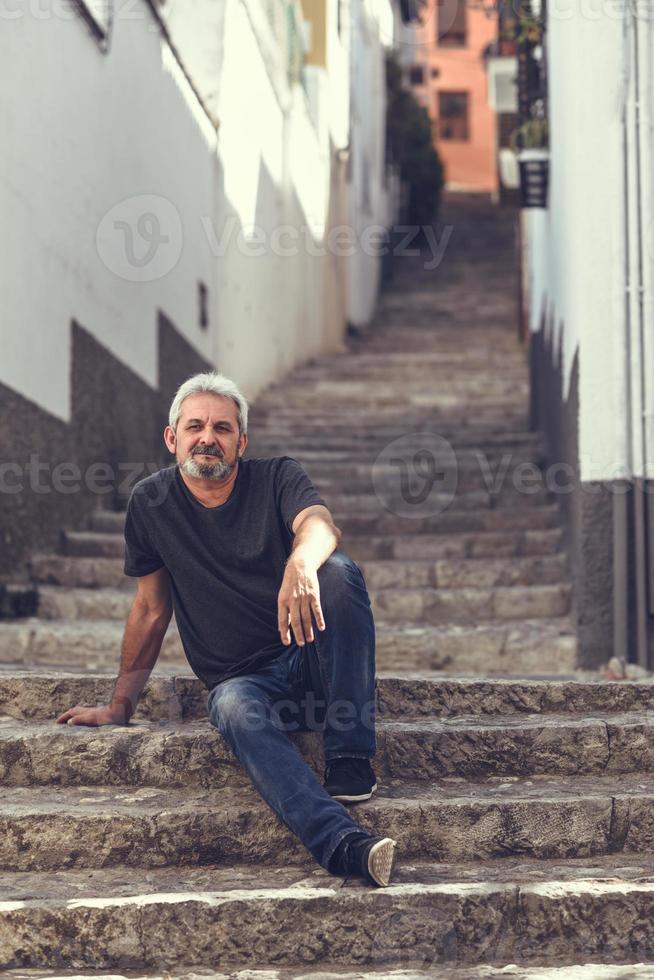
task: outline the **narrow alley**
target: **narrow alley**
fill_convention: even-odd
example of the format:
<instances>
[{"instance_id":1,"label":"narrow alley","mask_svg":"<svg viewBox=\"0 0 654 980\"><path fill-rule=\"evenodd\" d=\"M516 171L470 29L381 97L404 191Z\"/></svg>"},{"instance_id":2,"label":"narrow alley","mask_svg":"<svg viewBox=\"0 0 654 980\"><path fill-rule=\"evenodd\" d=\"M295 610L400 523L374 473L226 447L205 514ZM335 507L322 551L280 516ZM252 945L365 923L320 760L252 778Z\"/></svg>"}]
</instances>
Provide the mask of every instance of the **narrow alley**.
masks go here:
<instances>
[{"instance_id":1,"label":"narrow alley","mask_svg":"<svg viewBox=\"0 0 654 980\"><path fill-rule=\"evenodd\" d=\"M398 840L398 864L391 887L377 891L327 875L264 805L205 714L205 691L187 667L173 627L130 726L92 729L54 725L54 718L73 704L102 704L110 693L134 581L123 576L122 513L98 510L91 532L63 531L61 553L35 556L31 571L39 592L39 617L0 625L0 746L3 900L0 921L7 977L24 977L29 967L131 975L204 975L213 977L388 976L460 978L572 976L563 967L580 963L574 978L644 977L634 962L654 956L651 922L653 904L654 689L650 683L606 683L597 675L577 673L573 599L556 495L548 484L546 451L539 433L529 431L527 357L518 335L512 216L483 204L449 198L442 215L452 234L438 269L424 269L429 254L398 259L375 324L349 339L347 353L320 357L268 389L251 407L249 455L290 455L304 463L343 532L341 547L359 563L370 591L377 625L378 794L356 810L363 826ZM323 771L319 736L303 733L297 742L316 770ZM599 964L625 963L627 972Z\"/></svg>"}]
</instances>

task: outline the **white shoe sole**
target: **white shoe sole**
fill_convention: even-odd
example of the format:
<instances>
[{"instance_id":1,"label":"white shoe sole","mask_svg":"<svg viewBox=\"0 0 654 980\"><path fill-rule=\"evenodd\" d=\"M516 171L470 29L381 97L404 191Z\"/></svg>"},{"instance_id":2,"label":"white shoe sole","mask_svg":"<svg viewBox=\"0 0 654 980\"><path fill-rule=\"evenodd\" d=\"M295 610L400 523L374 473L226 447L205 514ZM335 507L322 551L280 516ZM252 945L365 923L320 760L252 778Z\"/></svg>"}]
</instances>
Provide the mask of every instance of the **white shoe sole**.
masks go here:
<instances>
[{"instance_id":1,"label":"white shoe sole","mask_svg":"<svg viewBox=\"0 0 654 980\"><path fill-rule=\"evenodd\" d=\"M359 795L334 795L332 798L341 802L358 802L370 799L373 794L377 789L377 784L376 782L368 793Z\"/></svg>"},{"instance_id":2,"label":"white shoe sole","mask_svg":"<svg viewBox=\"0 0 654 980\"><path fill-rule=\"evenodd\" d=\"M398 843L394 840L389 838L385 838L377 842L371 849L368 855L368 871L376 883L384 888L389 885L395 859L395 850Z\"/></svg>"}]
</instances>

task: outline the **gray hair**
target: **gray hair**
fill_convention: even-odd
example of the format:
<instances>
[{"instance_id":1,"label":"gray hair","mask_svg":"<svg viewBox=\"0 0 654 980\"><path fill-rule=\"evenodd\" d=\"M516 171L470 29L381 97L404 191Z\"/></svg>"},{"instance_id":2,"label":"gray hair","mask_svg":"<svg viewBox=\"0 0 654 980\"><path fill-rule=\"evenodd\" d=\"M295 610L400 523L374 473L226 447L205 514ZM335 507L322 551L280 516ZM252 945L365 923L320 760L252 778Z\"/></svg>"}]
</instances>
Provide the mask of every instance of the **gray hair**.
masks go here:
<instances>
[{"instance_id":1,"label":"gray hair","mask_svg":"<svg viewBox=\"0 0 654 980\"><path fill-rule=\"evenodd\" d=\"M175 432L180 419L183 401L189 396L201 393L209 393L230 398L236 403L239 430L240 434L247 432L248 418L248 403L234 382L219 373L213 372L195 374L182 384L177 391L170 408L169 417L169 425Z\"/></svg>"}]
</instances>

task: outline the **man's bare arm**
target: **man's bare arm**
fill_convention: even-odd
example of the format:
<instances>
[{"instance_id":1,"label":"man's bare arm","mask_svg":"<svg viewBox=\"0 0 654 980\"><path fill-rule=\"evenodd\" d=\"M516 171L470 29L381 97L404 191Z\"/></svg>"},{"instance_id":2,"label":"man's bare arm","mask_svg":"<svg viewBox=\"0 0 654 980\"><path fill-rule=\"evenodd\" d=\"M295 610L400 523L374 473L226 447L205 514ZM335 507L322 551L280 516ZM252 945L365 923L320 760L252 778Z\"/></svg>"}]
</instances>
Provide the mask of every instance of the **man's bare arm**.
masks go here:
<instances>
[{"instance_id":1,"label":"man's bare arm","mask_svg":"<svg viewBox=\"0 0 654 980\"><path fill-rule=\"evenodd\" d=\"M321 505L315 505L298 514L293 523L295 537L291 553L288 559L278 599L278 626L282 642L287 646L290 642L289 620L296 643L301 646L314 640L311 612L313 611L318 629L325 630L325 623L320 601L320 592L317 571L333 552L340 542L342 532L336 526L328 509Z\"/></svg>"},{"instance_id":2,"label":"man's bare arm","mask_svg":"<svg viewBox=\"0 0 654 980\"><path fill-rule=\"evenodd\" d=\"M91 708L77 705L59 716L55 722L80 725L127 724L134 713L139 696L148 679L160 653L161 645L172 615L172 606L169 573L163 568L138 580L138 590L127 619L123 638L120 665L112 696L108 705Z\"/></svg>"}]
</instances>

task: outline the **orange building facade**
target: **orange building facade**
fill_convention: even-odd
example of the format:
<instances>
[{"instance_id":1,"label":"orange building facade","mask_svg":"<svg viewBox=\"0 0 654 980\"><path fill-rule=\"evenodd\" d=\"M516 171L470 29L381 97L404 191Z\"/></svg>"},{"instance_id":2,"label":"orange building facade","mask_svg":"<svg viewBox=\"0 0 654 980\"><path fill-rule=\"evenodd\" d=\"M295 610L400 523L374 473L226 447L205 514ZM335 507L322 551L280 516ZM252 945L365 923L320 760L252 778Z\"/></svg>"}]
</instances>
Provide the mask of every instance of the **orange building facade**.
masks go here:
<instances>
[{"instance_id":1,"label":"orange building facade","mask_svg":"<svg viewBox=\"0 0 654 980\"><path fill-rule=\"evenodd\" d=\"M423 9L420 24L415 24L415 44L410 56L404 51L404 61L408 80L415 95L428 111L431 119L435 145L444 164L447 187L453 190L485 191L496 194L498 190L496 113L489 106L484 52L497 38L497 14L490 5L462 0L428 0Z\"/></svg>"}]
</instances>

